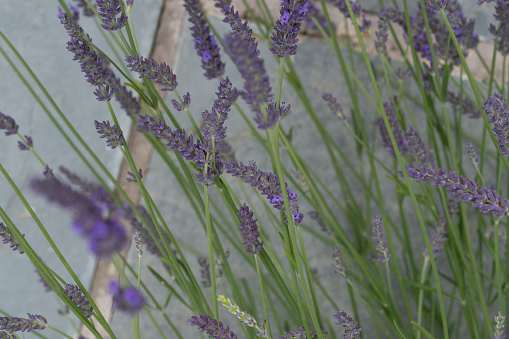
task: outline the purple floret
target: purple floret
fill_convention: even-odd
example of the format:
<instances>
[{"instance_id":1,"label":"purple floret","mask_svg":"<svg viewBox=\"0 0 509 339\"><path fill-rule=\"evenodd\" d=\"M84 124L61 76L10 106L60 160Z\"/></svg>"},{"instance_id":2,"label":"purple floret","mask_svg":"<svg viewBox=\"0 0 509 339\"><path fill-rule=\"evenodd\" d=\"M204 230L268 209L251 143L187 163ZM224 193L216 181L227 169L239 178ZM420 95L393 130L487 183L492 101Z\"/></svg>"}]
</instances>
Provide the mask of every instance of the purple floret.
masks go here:
<instances>
[{"instance_id":1,"label":"purple floret","mask_svg":"<svg viewBox=\"0 0 509 339\"><path fill-rule=\"evenodd\" d=\"M44 330L47 326L47 322L46 318L40 315L34 315L27 313L28 318L11 317L0 317L0 330L6 331L10 333L19 332L30 332L36 330Z\"/></svg>"},{"instance_id":2,"label":"purple floret","mask_svg":"<svg viewBox=\"0 0 509 339\"><path fill-rule=\"evenodd\" d=\"M134 56L126 56L127 65L131 71L134 71L140 74L140 78L146 77L151 80L163 86L162 91L174 91L178 84L176 77L170 67L164 63L159 64L153 59L147 59L137 54Z\"/></svg>"},{"instance_id":3,"label":"purple floret","mask_svg":"<svg viewBox=\"0 0 509 339\"><path fill-rule=\"evenodd\" d=\"M64 288L64 293L73 301L86 318L90 318L93 313L93 308L90 303L81 290L77 285L69 284Z\"/></svg>"},{"instance_id":4,"label":"purple floret","mask_svg":"<svg viewBox=\"0 0 509 339\"><path fill-rule=\"evenodd\" d=\"M123 132L120 130L119 126L115 125L111 126L109 121L104 121L101 123L96 120L94 124L97 131L101 136L99 138L106 138L107 146L113 149L117 147L121 147L125 144L125 140L123 136Z\"/></svg>"},{"instance_id":5,"label":"purple floret","mask_svg":"<svg viewBox=\"0 0 509 339\"><path fill-rule=\"evenodd\" d=\"M5 135L7 136L15 134L17 134L19 127L13 118L0 112L0 130L5 130Z\"/></svg>"},{"instance_id":6,"label":"purple floret","mask_svg":"<svg viewBox=\"0 0 509 339\"><path fill-rule=\"evenodd\" d=\"M21 245L17 242L9 228L6 226L1 222L0 223L0 237L2 238L2 242L5 244L10 244L10 248L14 251L18 251L20 254L24 254L24 252L21 247Z\"/></svg>"},{"instance_id":7,"label":"purple floret","mask_svg":"<svg viewBox=\"0 0 509 339\"><path fill-rule=\"evenodd\" d=\"M271 52L279 57L283 57L295 55L297 51L298 33L300 29L301 23L304 19L309 7L308 0L283 0L281 3L280 15L281 13L280 19L276 21L275 31L271 37L272 43Z\"/></svg>"},{"instance_id":8,"label":"purple floret","mask_svg":"<svg viewBox=\"0 0 509 339\"><path fill-rule=\"evenodd\" d=\"M263 242L259 242L259 235L257 223L257 219L253 219L253 213L245 203L243 206L239 208L239 212L237 214L240 219L240 228L238 230L242 232L242 237L245 241L241 244L246 246L246 252L258 255L263 246Z\"/></svg>"},{"instance_id":9,"label":"purple floret","mask_svg":"<svg viewBox=\"0 0 509 339\"><path fill-rule=\"evenodd\" d=\"M201 332L205 332L209 334L209 338L216 339L237 339L237 335L230 331L228 326L225 328L223 324L214 319L207 315L198 314L197 316L194 316L187 320L194 326L198 326Z\"/></svg>"},{"instance_id":10,"label":"purple floret","mask_svg":"<svg viewBox=\"0 0 509 339\"><path fill-rule=\"evenodd\" d=\"M345 312L341 310L338 310L338 311L333 317L339 321L335 325L340 325L344 327L344 331L343 338L348 339L352 339L356 338L356 339L360 337L360 332L362 331L358 326L357 322L352 318Z\"/></svg>"}]
</instances>

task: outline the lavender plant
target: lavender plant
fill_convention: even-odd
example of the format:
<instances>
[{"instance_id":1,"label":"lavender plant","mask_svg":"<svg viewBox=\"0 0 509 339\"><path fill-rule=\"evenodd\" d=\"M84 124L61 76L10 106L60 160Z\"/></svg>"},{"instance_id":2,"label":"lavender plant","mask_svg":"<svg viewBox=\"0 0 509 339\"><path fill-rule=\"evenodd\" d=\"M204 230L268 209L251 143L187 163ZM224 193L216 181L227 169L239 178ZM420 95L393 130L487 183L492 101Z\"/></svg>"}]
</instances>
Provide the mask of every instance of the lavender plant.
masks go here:
<instances>
[{"instance_id":1,"label":"lavender plant","mask_svg":"<svg viewBox=\"0 0 509 339\"><path fill-rule=\"evenodd\" d=\"M2 109L0 127L5 133L5 145L17 141L19 152L38 161L38 175L24 180L8 166L10 158L0 157L0 172L34 224L39 229L50 251L43 252L33 230L10 214L11 201L0 206L0 233L4 247L24 255L15 257L35 267L40 282L62 302L58 313L68 318L72 313L81 324L72 335L54 326L51 318L29 314L27 318L12 317L1 309L0 338L14 338L17 332L52 330L64 337L121 338L96 296L80 279L81 275L61 251L54 226L39 213L26 189L60 208L70 219L70 228L85 245L99 264L115 266L106 297L114 311L128 314L134 339L152 336L145 329L154 328L162 338L197 337L201 331L211 338L453 338L503 338L509 297L505 282L509 267L508 223L509 118L507 89L508 11L506 1L479 1L479 6L494 6L494 21L487 29L495 39L491 46L477 31L478 26L457 0L417 1L417 12L410 12L407 4L379 8L374 15L352 1L283 0L274 14L265 0L245 3L248 20L229 0L215 0L225 26L219 26L204 4L194 0L181 1L188 16L192 45L198 58L178 61L203 70L203 79L180 71L182 67L140 48L135 22L136 0L85 0L67 4L59 0L54 20L68 36L67 47L93 91L95 101L110 117L89 114L89 124L76 128L16 48L0 28L0 52L91 175L87 179L66 168L60 166L33 129L25 136L22 112ZM164 167L142 163L135 135L143 136ZM122 156L127 167L113 174L100 158L113 158ZM310 69L309 45L327 70ZM109 46L85 28L93 21ZM216 90L201 94L196 83L205 81ZM89 129L102 146L97 148L84 137ZM485 83L473 76L473 69L485 71ZM168 203L186 207L169 213ZM265 153L265 158L250 151L253 147ZM481 59L476 67L472 62L472 54ZM58 261L47 259L47 252L54 253ZM193 221L176 219L188 213ZM235 129L240 117L242 133ZM314 33L307 36L303 24ZM490 47L490 58L483 57Z\"/></svg>"}]
</instances>

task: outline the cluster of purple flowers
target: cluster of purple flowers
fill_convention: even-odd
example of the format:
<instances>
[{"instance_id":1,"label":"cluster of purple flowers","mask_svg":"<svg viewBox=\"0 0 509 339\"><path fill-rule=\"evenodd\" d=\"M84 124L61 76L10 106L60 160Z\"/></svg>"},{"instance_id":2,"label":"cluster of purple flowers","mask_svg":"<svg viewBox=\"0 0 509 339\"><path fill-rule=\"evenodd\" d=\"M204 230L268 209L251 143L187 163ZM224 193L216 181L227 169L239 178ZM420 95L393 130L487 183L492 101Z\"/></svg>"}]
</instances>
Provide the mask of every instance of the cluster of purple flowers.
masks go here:
<instances>
[{"instance_id":1,"label":"cluster of purple flowers","mask_svg":"<svg viewBox=\"0 0 509 339\"><path fill-rule=\"evenodd\" d=\"M337 325L340 325L344 327L344 332L343 337L346 338L350 338L352 339L361 337L360 336L361 328L358 328L358 325L356 321L348 315L345 311L339 310L338 311L333 317L338 320Z\"/></svg>"},{"instance_id":2,"label":"cluster of purple flowers","mask_svg":"<svg viewBox=\"0 0 509 339\"><path fill-rule=\"evenodd\" d=\"M496 37L497 43L497 50L501 52L505 56L509 54L509 2L505 0L479 0L478 2L479 6L485 2L489 3L495 1L496 2L494 18L499 22L498 28L494 24L490 24L489 31Z\"/></svg>"},{"instance_id":3,"label":"cluster of purple flowers","mask_svg":"<svg viewBox=\"0 0 509 339\"><path fill-rule=\"evenodd\" d=\"M210 184L216 177L222 173L223 167L223 163L221 160L221 142L225 137L226 127L224 127L224 123L227 118L235 92L228 77L220 79L220 83L218 87L217 98L214 102L211 112L206 110L202 114L205 124L203 131L203 140L198 140L194 144L192 135L187 137L184 130L173 130L162 121L157 122L150 115L139 116L137 124L143 132L152 132L154 136L170 141L166 145L174 150L178 150L180 155L185 159L194 163L199 171L197 175L198 182L205 184Z\"/></svg>"},{"instance_id":4,"label":"cluster of purple flowers","mask_svg":"<svg viewBox=\"0 0 509 339\"><path fill-rule=\"evenodd\" d=\"M406 171L410 177L416 179L417 182L422 181L426 181L433 182L435 187L443 187L452 193L452 197L456 197L463 202L471 202L473 207L477 207L483 213L491 213L495 218L499 218L509 214L509 204L507 199L500 197L496 190L486 188L476 184L475 181L466 178L462 175L458 176L452 169L448 172L444 169L439 168L434 169L424 166L420 169L409 167Z\"/></svg>"},{"instance_id":5,"label":"cluster of purple flowers","mask_svg":"<svg viewBox=\"0 0 509 339\"><path fill-rule=\"evenodd\" d=\"M0 331L6 331L10 333L19 332L30 332L36 330L44 330L47 326L47 322L46 318L40 315L34 315L27 313L28 318L11 317L0 317Z\"/></svg>"},{"instance_id":6,"label":"cluster of purple flowers","mask_svg":"<svg viewBox=\"0 0 509 339\"><path fill-rule=\"evenodd\" d=\"M270 50L271 52L279 57L283 57L295 55L297 51L298 33L300 29L301 23L304 19L309 7L308 0L281 0L280 19L276 21L275 31L271 37L272 43Z\"/></svg>"},{"instance_id":7,"label":"cluster of purple flowers","mask_svg":"<svg viewBox=\"0 0 509 339\"><path fill-rule=\"evenodd\" d=\"M135 98L130 90L128 90L126 86L121 83L120 79L115 76L111 71L107 80L108 83L112 89L116 99L120 103L121 108L125 110L128 116L137 116L141 110L140 100Z\"/></svg>"},{"instance_id":8,"label":"cluster of purple flowers","mask_svg":"<svg viewBox=\"0 0 509 339\"><path fill-rule=\"evenodd\" d=\"M501 94L496 93L489 97L483 104L483 108L486 113L488 117L489 123L494 124L493 131L497 139L501 153L504 155L509 155L509 111L507 102Z\"/></svg>"},{"instance_id":9,"label":"cluster of purple flowers","mask_svg":"<svg viewBox=\"0 0 509 339\"><path fill-rule=\"evenodd\" d=\"M317 211L310 211L308 214L311 219L316 221L320 227L322 232L326 233L330 235L331 233L323 221L322 217L321 217Z\"/></svg>"},{"instance_id":10,"label":"cluster of purple flowers","mask_svg":"<svg viewBox=\"0 0 509 339\"><path fill-rule=\"evenodd\" d=\"M269 78L264 65L264 60L259 57L259 52L255 45L251 46L249 41L241 38L229 32L223 39L225 50L237 67L244 81L244 92L241 94L244 100L250 105L251 109L255 112L258 119L263 121L263 117L261 111L261 105L267 103L272 96Z\"/></svg>"},{"instance_id":11,"label":"cluster of purple flowers","mask_svg":"<svg viewBox=\"0 0 509 339\"><path fill-rule=\"evenodd\" d=\"M253 213L245 203L244 205L239 208L239 212L237 214L240 219L240 226L239 231L243 232L242 233L242 237L245 241L241 244L246 246L246 252L258 255L263 246L263 242L259 242L259 235L257 223L256 219L253 220Z\"/></svg>"},{"instance_id":12,"label":"cluster of purple flowers","mask_svg":"<svg viewBox=\"0 0 509 339\"><path fill-rule=\"evenodd\" d=\"M473 145L472 143L468 143L466 147L467 153L469 157L469 158L473 163L477 165L479 162L479 152L478 148Z\"/></svg>"},{"instance_id":13,"label":"cluster of purple flowers","mask_svg":"<svg viewBox=\"0 0 509 339\"><path fill-rule=\"evenodd\" d=\"M279 337L279 339L287 339L302 338L306 338L306 332L304 327L298 327L300 328L296 328L289 332L285 332L282 336ZM317 330L313 328L309 328L311 336L312 339L318 338L316 331ZM328 333L325 329L324 327L320 327L321 330L324 335L327 335Z\"/></svg>"},{"instance_id":14,"label":"cluster of purple flowers","mask_svg":"<svg viewBox=\"0 0 509 339\"><path fill-rule=\"evenodd\" d=\"M242 162L238 163L231 161L225 164L225 171L230 174L241 179L255 187L264 195L268 198L273 207L279 210L285 210L281 187L276 173L265 172L259 170L254 162L250 161L249 165L244 165ZM298 202L296 193L286 187L287 194L290 201L290 208L293 219L296 225L299 225L303 219L303 214L299 212ZM287 223L287 217L285 213L285 222Z\"/></svg>"},{"instance_id":15,"label":"cluster of purple flowers","mask_svg":"<svg viewBox=\"0 0 509 339\"><path fill-rule=\"evenodd\" d=\"M386 51L386 45L388 37L388 29L387 18L385 14L385 12L383 8L382 8L378 10L378 18L379 16L378 25L378 29L376 32L375 46L376 50L379 54L384 54Z\"/></svg>"},{"instance_id":16,"label":"cluster of purple flowers","mask_svg":"<svg viewBox=\"0 0 509 339\"><path fill-rule=\"evenodd\" d=\"M359 26L359 30L362 32L367 31L371 24L371 21L367 20L365 16L362 12L363 11L362 6L358 5L352 1L350 1L351 7L355 17L358 18L362 16L363 21L361 25ZM345 0L329 0L329 4L330 3L338 9L346 18L350 18L351 17L348 8L347 4Z\"/></svg>"},{"instance_id":17,"label":"cluster of purple flowers","mask_svg":"<svg viewBox=\"0 0 509 339\"><path fill-rule=\"evenodd\" d=\"M266 108L265 115L260 111L256 112L255 122L258 124L258 128L263 130L271 128L280 120L292 113L290 112L291 105L285 105L285 102L282 102L278 108L275 102L271 99L268 103Z\"/></svg>"},{"instance_id":18,"label":"cluster of purple flowers","mask_svg":"<svg viewBox=\"0 0 509 339\"><path fill-rule=\"evenodd\" d=\"M104 217L106 210L100 200L96 197L75 191L54 177L53 179L34 179L31 184L32 188L39 194L44 195L49 201L57 204L73 212L73 218L72 227L75 233L88 240L90 250L99 257L108 257L122 250L126 245L128 240L126 232L119 220L113 217L108 218Z\"/></svg>"},{"instance_id":19,"label":"cluster of purple flowers","mask_svg":"<svg viewBox=\"0 0 509 339\"><path fill-rule=\"evenodd\" d=\"M223 324L214 319L207 315L198 314L197 316L194 316L187 320L194 326L198 326L201 332L205 332L209 334L209 338L220 339L238 339L237 335L231 331L227 325L226 329Z\"/></svg>"},{"instance_id":20,"label":"cluster of purple flowers","mask_svg":"<svg viewBox=\"0 0 509 339\"><path fill-rule=\"evenodd\" d=\"M335 262L335 263L331 265L336 268L334 272L339 274L343 276L346 280L348 277L346 274L346 268L341 257L342 257L342 254L339 247L334 247L332 256Z\"/></svg>"},{"instance_id":21,"label":"cluster of purple flowers","mask_svg":"<svg viewBox=\"0 0 509 339\"><path fill-rule=\"evenodd\" d=\"M0 112L0 130L5 130L5 136L13 135L17 134L19 127L13 118ZM25 135L25 140L21 141L18 141L18 148L23 151L24 150L30 150L33 146L33 139L29 136Z\"/></svg>"},{"instance_id":22,"label":"cluster of purple flowers","mask_svg":"<svg viewBox=\"0 0 509 339\"><path fill-rule=\"evenodd\" d=\"M94 124L97 131L101 136L99 138L106 138L107 146L113 149L117 147L121 147L125 144L125 140L123 136L123 132L121 131L119 126L115 125L111 126L109 121L104 121L101 123L96 120Z\"/></svg>"},{"instance_id":23,"label":"cluster of purple flowers","mask_svg":"<svg viewBox=\"0 0 509 339\"><path fill-rule=\"evenodd\" d=\"M111 99L113 92L108 85L107 80L111 72L108 67L108 62L103 59L104 58L90 48L92 40L79 25L77 16L78 10L71 6L76 15L71 19L60 7L58 17L70 36L70 40L67 44L67 49L74 54L74 59L80 63L81 69L89 83L97 87L94 93L99 101L105 101Z\"/></svg>"},{"instance_id":24,"label":"cluster of purple flowers","mask_svg":"<svg viewBox=\"0 0 509 339\"><path fill-rule=\"evenodd\" d=\"M189 15L188 21L192 24L191 31L194 39L195 49L200 57L202 66L205 71L204 75L207 79L211 79L219 77L225 72L225 64L221 61L220 57L218 44L213 34L211 34L210 29L204 17L203 11L200 7L199 0L186 0L184 5Z\"/></svg>"},{"instance_id":25,"label":"cluster of purple flowers","mask_svg":"<svg viewBox=\"0 0 509 339\"><path fill-rule=\"evenodd\" d=\"M387 242L383 224L382 217L379 215L374 218L374 224L372 229L373 235L372 239L379 254L374 257L375 260L379 262L386 262L391 259L391 255L389 252L389 247Z\"/></svg>"},{"instance_id":26,"label":"cluster of purple flowers","mask_svg":"<svg viewBox=\"0 0 509 339\"><path fill-rule=\"evenodd\" d=\"M495 321L494 330L494 334L493 339L504 339L508 337L505 334L505 319L506 317L502 315L500 311L497 314L494 319Z\"/></svg>"},{"instance_id":27,"label":"cluster of purple flowers","mask_svg":"<svg viewBox=\"0 0 509 339\"><path fill-rule=\"evenodd\" d=\"M189 108L191 102L191 98L189 92L186 93L188 94L183 95L183 97L182 104L177 101L174 99L171 100L172 103L174 107L177 111L181 111L186 110Z\"/></svg>"},{"instance_id":28,"label":"cluster of purple flowers","mask_svg":"<svg viewBox=\"0 0 509 339\"><path fill-rule=\"evenodd\" d=\"M165 63L158 64L154 59L147 59L137 54L134 56L126 56L125 60L128 64L127 65L131 71L134 71L140 74L140 78L146 77L154 82L163 86L162 91L174 91L178 84L176 76L168 65Z\"/></svg>"},{"instance_id":29,"label":"cluster of purple flowers","mask_svg":"<svg viewBox=\"0 0 509 339\"><path fill-rule=\"evenodd\" d=\"M129 287L121 287L115 280L110 282L109 290L113 295L113 306L118 310L122 312L130 315L134 315L140 312L146 304L146 302L144 298L136 288L131 286Z\"/></svg>"},{"instance_id":30,"label":"cluster of purple flowers","mask_svg":"<svg viewBox=\"0 0 509 339\"><path fill-rule=\"evenodd\" d=\"M21 247L21 245L17 242L9 228L6 226L1 222L0 223L0 237L2 238L2 242L5 244L10 244L10 248L14 251L18 251L20 254L24 254L24 252Z\"/></svg>"},{"instance_id":31,"label":"cluster of purple flowers","mask_svg":"<svg viewBox=\"0 0 509 339\"><path fill-rule=\"evenodd\" d=\"M440 252L443 248L443 244L447 239L445 235L448 231L447 227L447 223L446 218L442 217L434 224L434 228L430 235L430 241L433 258L437 258L440 254ZM430 259L428 248L424 247L422 250L424 257Z\"/></svg>"},{"instance_id":32,"label":"cluster of purple flowers","mask_svg":"<svg viewBox=\"0 0 509 339\"><path fill-rule=\"evenodd\" d=\"M73 301L86 318L90 318L93 313L93 308L90 303L81 290L77 285L68 284L64 289L64 293Z\"/></svg>"},{"instance_id":33,"label":"cluster of purple flowers","mask_svg":"<svg viewBox=\"0 0 509 339\"><path fill-rule=\"evenodd\" d=\"M395 110L392 104L387 102L383 102L384 108L387 115L388 121L396 142L397 147L402 156L406 154L408 150L408 142L404 137L404 133L399 125ZM389 151L392 156L396 158L396 154L390 138L389 134L382 116L380 116L377 122L381 136L387 151ZM394 101L397 101L396 97Z\"/></svg>"},{"instance_id":34,"label":"cluster of purple flowers","mask_svg":"<svg viewBox=\"0 0 509 339\"><path fill-rule=\"evenodd\" d=\"M98 12L101 17L103 22L101 25L104 29L109 30L118 30L122 29L125 25L127 21L127 17L122 11L121 6L119 0L96 0L98 8ZM120 17L116 17L120 14Z\"/></svg>"},{"instance_id":35,"label":"cluster of purple flowers","mask_svg":"<svg viewBox=\"0 0 509 339\"><path fill-rule=\"evenodd\" d=\"M330 108L334 115L335 115L342 121L344 121L348 119L344 114L341 105L338 103L336 98L330 93L323 93L322 97L324 101L326 101L329 108Z\"/></svg>"}]
</instances>

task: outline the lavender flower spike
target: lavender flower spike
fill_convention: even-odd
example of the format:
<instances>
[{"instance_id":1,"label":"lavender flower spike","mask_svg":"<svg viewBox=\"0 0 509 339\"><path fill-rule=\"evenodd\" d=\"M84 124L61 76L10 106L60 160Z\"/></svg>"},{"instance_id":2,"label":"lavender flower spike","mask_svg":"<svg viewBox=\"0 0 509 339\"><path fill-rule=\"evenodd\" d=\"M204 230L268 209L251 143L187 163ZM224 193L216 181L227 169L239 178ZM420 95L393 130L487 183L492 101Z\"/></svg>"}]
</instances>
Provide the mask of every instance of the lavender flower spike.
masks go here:
<instances>
[{"instance_id":1,"label":"lavender flower spike","mask_svg":"<svg viewBox=\"0 0 509 339\"><path fill-rule=\"evenodd\" d=\"M140 312L143 307L145 306L146 302L144 298L135 287L128 287L124 288L120 287L116 281L111 281L110 284L109 289L113 296L113 304L116 309L124 313L126 313L132 316Z\"/></svg>"},{"instance_id":2,"label":"lavender flower spike","mask_svg":"<svg viewBox=\"0 0 509 339\"><path fill-rule=\"evenodd\" d=\"M443 187L452 192L452 197L457 197L464 202L471 202L472 207L477 207L483 213L491 213L496 218L500 218L509 214L509 204L506 198L501 198L495 190L488 189L477 184L472 180L467 179L462 175L458 176L452 169L448 172L444 169L439 168L435 170L427 167L422 167L421 169L411 168L407 168L407 173L411 178L415 178L417 182L422 181L428 181L433 182L435 187Z\"/></svg>"},{"instance_id":3,"label":"lavender flower spike","mask_svg":"<svg viewBox=\"0 0 509 339\"><path fill-rule=\"evenodd\" d=\"M13 118L0 112L0 130L5 130L5 135L7 136L15 134L17 134L19 127Z\"/></svg>"},{"instance_id":4,"label":"lavender flower spike","mask_svg":"<svg viewBox=\"0 0 509 339\"><path fill-rule=\"evenodd\" d=\"M336 268L335 273L341 274L345 279L346 279L350 278L346 275L346 269L342 259L341 256L342 255L339 247L334 247L333 250L333 259L335 260L335 264L331 265Z\"/></svg>"},{"instance_id":5,"label":"lavender flower spike","mask_svg":"<svg viewBox=\"0 0 509 339\"><path fill-rule=\"evenodd\" d=\"M347 117L343 114L343 110L340 104L338 103L336 98L330 93L323 93L322 97L324 101L326 101L329 107L333 113L335 115L342 121L348 120L347 119Z\"/></svg>"},{"instance_id":6,"label":"lavender flower spike","mask_svg":"<svg viewBox=\"0 0 509 339\"><path fill-rule=\"evenodd\" d=\"M123 136L123 132L120 130L119 126L115 125L111 126L109 121L104 121L100 124L96 119L95 123L95 127L98 133L101 134L101 138L106 138L107 145L113 149L117 147L121 147L125 144L125 140Z\"/></svg>"},{"instance_id":7,"label":"lavender flower spike","mask_svg":"<svg viewBox=\"0 0 509 339\"><path fill-rule=\"evenodd\" d=\"M40 315L34 315L27 313L28 318L9 317L0 317L0 330L6 331L10 333L19 332L30 332L36 330L44 330L47 326L47 322L46 318Z\"/></svg>"},{"instance_id":8,"label":"lavender flower spike","mask_svg":"<svg viewBox=\"0 0 509 339\"><path fill-rule=\"evenodd\" d=\"M118 30L124 27L126 23L127 18L123 12L117 19L117 15L121 13L121 9L120 5L119 0L96 0L97 5L99 14L102 18L103 24L100 25L107 30Z\"/></svg>"},{"instance_id":9,"label":"lavender flower spike","mask_svg":"<svg viewBox=\"0 0 509 339\"><path fill-rule=\"evenodd\" d=\"M388 29L387 18L385 14L385 10L382 8L378 10L378 15L379 19L378 24L378 30L376 33L375 47L378 54L383 54L386 52L386 45L388 37Z\"/></svg>"},{"instance_id":10,"label":"lavender flower spike","mask_svg":"<svg viewBox=\"0 0 509 339\"><path fill-rule=\"evenodd\" d=\"M508 103L501 94L496 93L489 97L483 104L483 108L487 115L490 123L494 124L493 131L496 137L499 144L499 149L503 155L509 155L509 114Z\"/></svg>"},{"instance_id":11,"label":"lavender flower spike","mask_svg":"<svg viewBox=\"0 0 509 339\"><path fill-rule=\"evenodd\" d=\"M93 313L93 308L81 290L77 285L68 284L64 289L64 292L76 305L86 318L90 318Z\"/></svg>"},{"instance_id":12,"label":"lavender flower spike","mask_svg":"<svg viewBox=\"0 0 509 339\"><path fill-rule=\"evenodd\" d=\"M24 252L21 247L12 234L12 233L7 226L5 226L1 221L0 223L0 237L4 239L1 241L5 244L6 244L10 243L10 248L14 251L19 251L20 254L24 254Z\"/></svg>"},{"instance_id":13,"label":"lavender flower spike","mask_svg":"<svg viewBox=\"0 0 509 339\"><path fill-rule=\"evenodd\" d=\"M502 315L500 311L499 311L497 315L498 316L495 316L494 334L493 339L502 339L506 338L504 329L505 327L505 316Z\"/></svg>"},{"instance_id":14,"label":"lavender flower spike","mask_svg":"<svg viewBox=\"0 0 509 339\"><path fill-rule=\"evenodd\" d=\"M289 339L302 338L306 338L306 331L304 327L298 327L289 332L286 332L281 336L277 339ZM309 330L310 330L311 338L314 338L312 339L318 338L315 328L310 327ZM328 334L328 333L323 326L319 327L324 335Z\"/></svg>"},{"instance_id":15,"label":"lavender flower spike","mask_svg":"<svg viewBox=\"0 0 509 339\"><path fill-rule=\"evenodd\" d=\"M374 218L374 225L372 229L373 235L372 239L376 247L376 249L379 253L375 258L376 261L381 262L387 262L391 258L391 254L389 252L389 247L387 242L385 233L383 225L382 217L379 215Z\"/></svg>"},{"instance_id":16,"label":"lavender flower spike","mask_svg":"<svg viewBox=\"0 0 509 339\"><path fill-rule=\"evenodd\" d=\"M220 57L218 44L213 34L211 34L210 29L206 21L198 0L186 0L184 6L189 14L189 18L188 20L192 25L191 29L194 40L195 49L200 57L202 67L205 71L204 75L207 79L211 79L219 77L225 72L225 64L221 61Z\"/></svg>"},{"instance_id":17,"label":"lavender flower spike","mask_svg":"<svg viewBox=\"0 0 509 339\"><path fill-rule=\"evenodd\" d=\"M466 147L467 153L469 157L469 158L476 166L479 162L479 152L478 148L471 143L468 143Z\"/></svg>"},{"instance_id":18,"label":"lavender flower spike","mask_svg":"<svg viewBox=\"0 0 509 339\"><path fill-rule=\"evenodd\" d=\"M280 15L281 13L280 19L276 21L275 32L271 37L272 43L271 52L279 57L283 57L295 55L297 51L298 33L300 29L301 23L304 19L309 7L308 0L283 0L281 3Z\"/></svg>"},{"instance_id":19,"label":"lavender flower spike","mask_svg":"<svg viewBox=\"0 0 509 339\"><path fill-rule=\"evenodd\" d=\"M239 229L242 233L242 237L245 241L241 244L246 246L246 252L258 255L263 246L263 242L259 242L259 235L257 223L257 219L253 220L253 213L245 203L239 210L238 215L240 219L240 227Z\"/></svg>"},{"instance_id":20,"label":"lavender flower spike","mask_svg":"<svg viewBox=\"0 0 509 339\"><path fill-rule=\"evenodd\" d=\"M436 258L440 255L440 252L443 248L443 243L448 239L444 236L448 232L446 219L443 217L441 217L438 222L435 223L433 232L429 235L431 247L433 257ZM422 250L423 255L426 259L430 259L429 253L427 247L424 247Z\"/></svg>"},{"instance_id":21,"label":"lavender flower spike","mask_svg":"<svg viewBox=\"0 0 509 339\"><path fill-rule=\"evenodd\" d=\"M384 103L384 108L388 119L389 125L392 130L397 146L402 156L404 156L408 149L408 142L405 140L403 132L399 125L393 105L389 103ZM384 121L382 116L377 121L379 128L384 144L386 148L391 154L395 159L396 154L394 149L387 129Z\"/></svg>"},{"instance_id":22,"label":"lavender flower spike","mask_svg":"<svg viewBox=\"0 0 509 339\"><path fill-rule=\"evenodd\" d=\"M230 331L228 326L225 328L223 324L214 319L207 315L198 314L197 316L193 316L187 321L190 322L192 326L198 326L201 332L205 332L209 334L209 338L218 339L238 339L237 335Z\"/></svg>"},{"instance_id":23,"label":"lavender flower spike","mask_svg":"<svg viewBox=\"0 0 509 339\"><path fill-rule=\"evenodd\" d=\"M361 330L358 326L357 322L350 317L347 313L341 310L338 310L338 311L333 317L338 320L337 325L340 325L344 327L344 331L343 338L348 339L350 339L359 338Z\"/></svg>"},{"instance_id":24,"label":"lavender flower spike","mask_svg":"<svg viewBox=\"0 0 509 339\"><path fill-rule=\"evenodd\" d=\"M0 331L0 339L16 339L16 337L15 336L3 331Z\"/></svg>"},{"instance_id":25,"label":"lavender flower spike","mask_svg":"<svg viewBox=\"0 0 509 339\"><path fill-rule=\"evenodd\" d=\"M127 65L131 71L134 71L140 74L140 78L146 77L151 80L163 86L162 91L174 91L178 84L176 77L170 67L163 63L159 64L153 59L147 59L140 56L137 54L134 56L126 56Z\"/></svg>"}]
</instances>

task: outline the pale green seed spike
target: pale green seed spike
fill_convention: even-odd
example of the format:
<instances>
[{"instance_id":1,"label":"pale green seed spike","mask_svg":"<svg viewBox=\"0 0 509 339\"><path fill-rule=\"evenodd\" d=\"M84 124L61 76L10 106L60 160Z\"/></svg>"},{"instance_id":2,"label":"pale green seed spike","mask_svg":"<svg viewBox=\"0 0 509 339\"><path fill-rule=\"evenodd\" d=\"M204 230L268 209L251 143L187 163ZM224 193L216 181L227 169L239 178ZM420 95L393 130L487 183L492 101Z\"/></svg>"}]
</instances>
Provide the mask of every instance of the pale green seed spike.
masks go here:
<instances>
[{"instance_id":1,"label":"pale green seed spike","mask_svg":"<svg viewBox=\"0 0 509 339\"><path fill-rule=\"evenodd\" d=\"M257 322L255 318L248 314L247 312L241 311L239 307L235 304L228 298L227 298L223 295L217 294L217 300L222 303L222 306L228 309L229 312L237 317L240 321L244 323L248 326L253 327L257 326Z\"/></svg>"}]
</instances>

